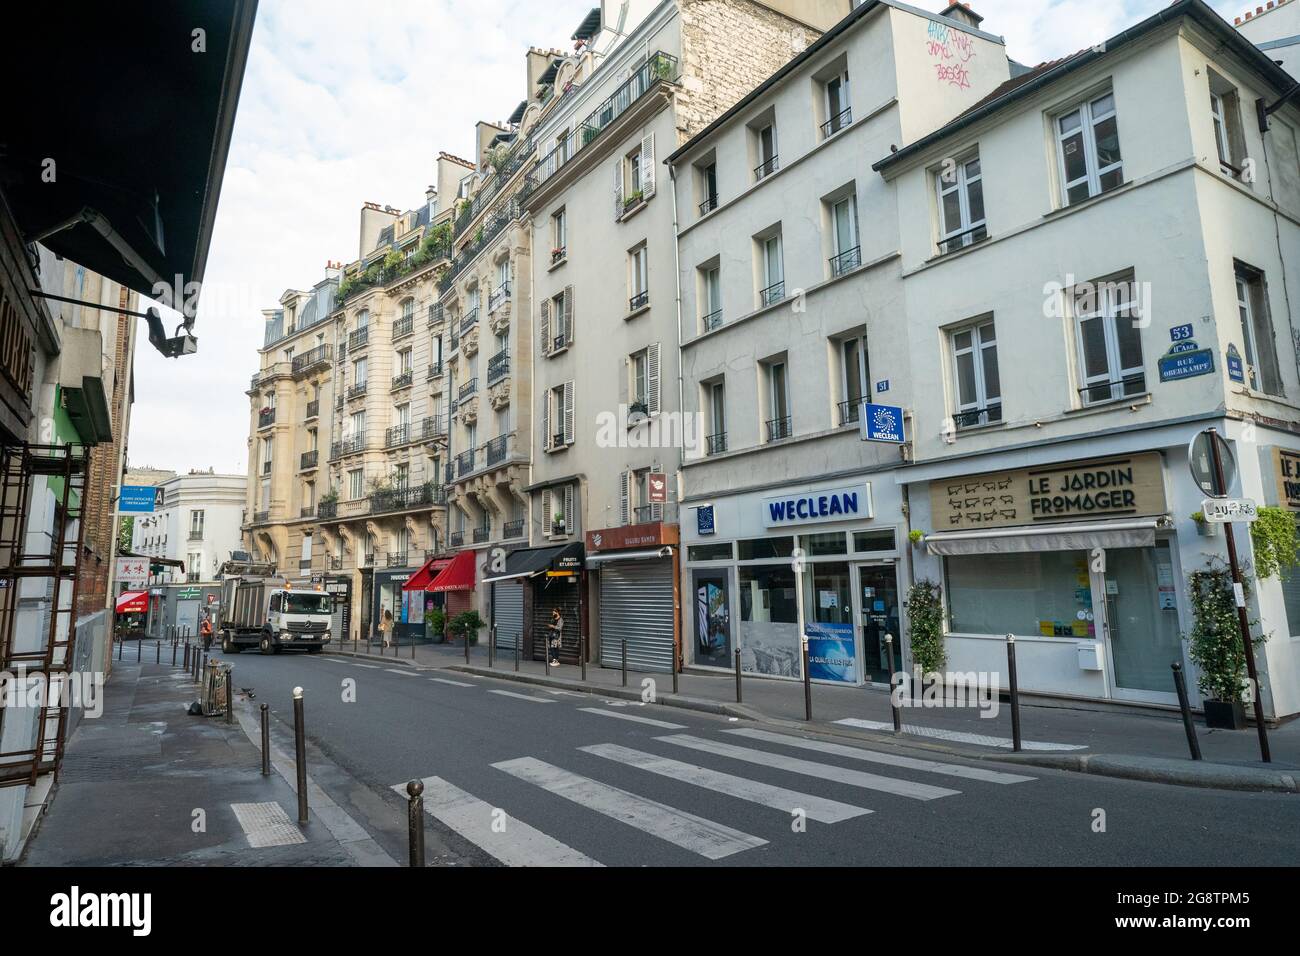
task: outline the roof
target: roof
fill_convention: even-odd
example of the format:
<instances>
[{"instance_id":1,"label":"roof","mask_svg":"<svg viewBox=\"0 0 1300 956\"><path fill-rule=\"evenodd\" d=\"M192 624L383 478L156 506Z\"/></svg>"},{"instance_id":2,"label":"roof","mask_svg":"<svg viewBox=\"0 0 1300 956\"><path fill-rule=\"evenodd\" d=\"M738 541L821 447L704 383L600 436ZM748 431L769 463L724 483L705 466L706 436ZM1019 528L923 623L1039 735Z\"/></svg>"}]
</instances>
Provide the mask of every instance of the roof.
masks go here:
<instances>
[{"instance_id":1,"label":"roof","mask_svg":"<svg viewBox=\"0 0 1300 956\"><path fill-rule=\"evenodd\" d=\"M982 100L943 126L873 164L873 170L883 171L976 123L981 119L1007 108L1042 89L1107 56L1156 29L1185 17L1191 18L1222 42L1222 46L1238 54L1281 90L1291 90L1295 84L1291 76L1235 30L1202 0L1176 0L1171 5L1100 44L1059 60L1047 62L1002 84Z\"/></svg>"}]
</instances>

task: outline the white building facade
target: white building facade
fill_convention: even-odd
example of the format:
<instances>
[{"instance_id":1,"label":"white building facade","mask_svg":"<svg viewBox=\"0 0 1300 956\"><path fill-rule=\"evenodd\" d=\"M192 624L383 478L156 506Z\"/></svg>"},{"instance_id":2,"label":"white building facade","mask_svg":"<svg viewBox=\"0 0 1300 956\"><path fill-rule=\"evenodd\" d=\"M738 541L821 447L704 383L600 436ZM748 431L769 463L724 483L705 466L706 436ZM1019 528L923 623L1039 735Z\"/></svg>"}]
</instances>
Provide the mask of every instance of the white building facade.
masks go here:
<instances>
[{"instance_id":1,"label":"white building facade","mask_svg":"<svg viewBox=\"0 0 1300 956\"><path fill-rule=\"evenodd\" d=\"M169 568L167 583L215 583L221 565L230 559L232 551L241 550L241 525L247 489L247 477L243 475L223 475L210 472L193 472L160 482L165 498L164 508L150 515L137 516L133 523L132 550L135 554L184 562L184 572Z\"/></svg>"}]
</instances>

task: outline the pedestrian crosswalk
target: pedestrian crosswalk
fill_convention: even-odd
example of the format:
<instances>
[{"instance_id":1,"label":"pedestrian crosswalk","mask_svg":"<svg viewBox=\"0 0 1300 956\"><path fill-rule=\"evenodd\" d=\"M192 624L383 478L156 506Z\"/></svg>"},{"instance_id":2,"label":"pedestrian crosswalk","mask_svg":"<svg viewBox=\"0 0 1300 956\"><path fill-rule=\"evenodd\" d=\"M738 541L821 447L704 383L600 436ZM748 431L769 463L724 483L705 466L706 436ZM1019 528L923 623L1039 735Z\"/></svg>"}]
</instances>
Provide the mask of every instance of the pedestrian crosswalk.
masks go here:
<instances>
[{"instance_id":1,"label":"pedestrian crosswalk","mask_svg":"<svg viewBox=\"0 0 1300 956\"><path fill-rule=\"evenodd\" d=\"M747 727L719 728L691 733L645 733L635 738L636 747L610 742L575 746L569 758L564 749L548 749L545 760L531 754L483 763L469 792L441 777L423 777L425 812L506 866L584 866L627 865L629 855L641 863L639 852L621 848L649 838L699 861L745 860L751 851L779 852L801 819L826 827L864 827L912 802L951 801L964 793L917 777L940 777L971 789L1027 784L1036 778L998 770L906 756L887 749L873 749ZM875 830L846 831L843 839L867 843ZM881 774L858 769L865 762L881 769ZM404 795L405 782L392 786Z\"/></svg>"}]
</instances>

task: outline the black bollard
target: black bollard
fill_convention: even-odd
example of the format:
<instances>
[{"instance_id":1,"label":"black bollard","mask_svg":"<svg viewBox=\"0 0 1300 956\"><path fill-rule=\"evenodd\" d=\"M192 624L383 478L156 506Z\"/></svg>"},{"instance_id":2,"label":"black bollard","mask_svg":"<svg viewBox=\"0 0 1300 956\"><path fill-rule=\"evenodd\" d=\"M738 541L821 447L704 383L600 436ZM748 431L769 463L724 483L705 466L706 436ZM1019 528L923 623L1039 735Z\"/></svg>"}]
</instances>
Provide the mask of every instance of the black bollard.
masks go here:
<instances>
[{"instance_id":1,"label":"black bollard","mask_svg":"<svg viewBox=\"0 0 1300 956\"><path fill-rule=\"evenodd\" d=\"M1180 662L1174 662L1172 666L1174 681L1188 744L1192 760L1199 761L1202 757L1195 730L1182 666Z\"/></svg>"},{"instance_id":2,"label":"black bollard","mask_svg":"<svg viewBox=\"0 0 1300 956\"><path fill-rule=\"evenodd\" d=\"M409 867L425 867L423 804L424 783L419 780L410 780L406 788L408 795Z\"/></svg>"},{"instance_id":3,"label":"black bollard","mask_svg":"<svg viewBox=\"0 0 1300 956\"><path fill-rule=\"evenodd\" d=\"M225 691L226 721L227 725L233 725L234 721L233 712L233 668L228 668L225 673Z\"/></svg>"},{"instance_id":4,"label":"black bollard","mask_svg":"<svg viewBox=\"0 0 1300 956\"><path fill-rule=\"evenodd\" d=\"M1012 722L1013 749L1016 753L1021 751L1021 740L1020 717L1014 635L1008 633L1006 637L1009 673L1008 672Z\"/></svg>"},{"instance_id":5,"label":"black bollard","mask_svg":"<svg viewBox=\"0 0 1300 956\"><path fill-rule=\"evenodd\" d=\"M295 734L296 775L297 783L299 819L300 825L305 825L309 819L309 813L307 793L303 688L295 687L293 691Z\"/></svg>"},{"instance_id":6,"label":"black bollard","mask_svg":"<svg viewBox=\"0 0 1300 956\"><path fill-rule=\"evenodd\" d=\"M123 646L124 642L123 639L119 638L118 641L118 657L119 663L122 659Z\"/></svg>"},{"instance_id":7,"label":"black bollard","mask_svg":"<svg viewBox=\"0 0 1300 956\"><path fill-rule=\"evenodd\" d=\"M141 663L142 657L142 651L143 637L137 641L137 663Z\"/></svg>"},{"instance_id":8,"label":"black bollard","mask_svg":"<svg viewBox=\"0 0 1300 956\"><path fill-rule=\"evenodd\" d=\"M627 642L624 638L621 643L621 657L622 687L628 687L628 681L627 648Z\"/></svg>"},{"instance_id":9,"label":"black bollard","mask_svg":"<svg viewBox=\"0 0 1300 956\"><path fill-rule=\"evenodd\" d=\"M156 659L155 663L160 665L161 657L161 641L156 643Z\"/></svg>"},{"instance_id":10,"label":"black bollard","mask_svg":"<svg viewBox=\"0 0 1300 956\"><path fill-rule=\"evenodd\" d=\"M516 634L514 645L514 669L517 673L520 668L520 654L521 634Z\"/></svg>"},{"instance_id":11,"label":"black bollard","mask_svg":"<svg viewBox=\"0 0 1300 956\"><path fill-rule=\"evenodd\" d=\"M587 639L584 635L580 648L580 674L582 682L586 683L587 677L587 659L588 655L587 644Z\"/></svg>"},{"instance_id":12,"label":"black bollard","mask_svg":"<svg viewBox=\"0 0 1300 956\"><path fill-rule=\"evenodd\" d=\"M467 627L464 637L465 664L470 664L470 637L471 637L469 629Z\"/></svg>"},{"instance_id":13,"label":"black bollard","mask_svg":"<svg viewBox=\"0 0 1300 956\"><path fill-rule=\"evenodd\" d=\"M263 703L260 707L261 723L262 755L262 776L270 776L270 753L268 716L269 708L267 704Z\"/></svg>"},{"instance_id":14,"label":"black bollard","mask_svg":"<svg viewBox=\"0 0 1300 956\"><path fill-rule=\"evenodd\" d=\"M893 684L895 671L893 643L893 635L886 633L885 639L887 659L888 679L893 726L896 733L901 731L901 708L895 703L894 688Z\"/></svg>"},{"instance_id":15,"label":"black bollard","mask_svg":"<svg viewBox=\"0 0 1300 956\"><path fill-rule=\"evenodd\" d=\"M171 649L172 650L171 661L172 666L176 666L177 649L177 645L173 641Z\"/></svg>"},{"instance_id":16,"label":"black bollard","mask_svg":"<svg viewBox=\"0 0 1300 956\"><path fill-rule=\"evenodd\" d=\"M811 679L809 666L808 649L808 641L805 636L801 641L802 666L805 702L805 720L812 721Z\"/></svg>"},{"instance_id":17,"label":"black bollard","mask_svg":"<svg viewBox=\"0 0 1300 956\"><path fill-rule=\"evenodd\" d=\"M672 672L672 693L676 696L679 692L679 670L676 645L674 645L671 664Z\"/></svg>"},{"instance_id":18,"label":"black bollard","mask_svg":"<svg viewBox=\"0 0 1300 956\"><path fill-rule=\"evenodd\" d=\"M488 655L488 668L493 669L494 649L496 641L496 624L490 626L489 634Z\"/></svg>"},{"instance_id":19,"label":"black bollard","mask_svg":"<svg viewBox=\"0 0 1300 956\"><path fill-rule=\"evenodd\" d=\"M734 654L735 665L736 703L742 703L741 666L741 653L738 647Z\"/></svg>"}]
</instances>

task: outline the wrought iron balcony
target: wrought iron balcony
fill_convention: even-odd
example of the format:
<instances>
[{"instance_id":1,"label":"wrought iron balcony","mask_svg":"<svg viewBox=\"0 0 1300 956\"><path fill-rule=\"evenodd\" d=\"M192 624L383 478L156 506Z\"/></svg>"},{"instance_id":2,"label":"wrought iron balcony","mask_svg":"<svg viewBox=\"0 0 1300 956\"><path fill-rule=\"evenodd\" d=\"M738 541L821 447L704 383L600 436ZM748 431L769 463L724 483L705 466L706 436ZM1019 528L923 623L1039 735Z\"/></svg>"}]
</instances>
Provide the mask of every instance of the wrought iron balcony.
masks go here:
<instances>
[{"instance_id":1,"label":"wrought iron balcony","mask_svg":"<svg viewBox=\"0 0 1300 956\"><path fill-rule=\"evenodd\" d=\"M510 282L507 280L495 289L489 296L489 314L494 313L502 304L510 299L511 295L511 289Z\"/></svg>"},{"instance_id":2,"label":"wrought iron balcony","mask_svg":"<svg viewBox=\"0 0 1300 956\"><path fill-rule=\"evenodd\" d=\"M336 460L342 457L363 452L366 448L366 440L364 435L358 435L331 443L330 459Z\"/></svg>"},{"instance_id":3,"label":"wrought iron balcony","mask_svg":"<svg viewBox=\"0 0 1300 956\"><path fill-rule=\"evenodd\" d=\"M367 382L361 382L348 388L347 393L347 399L351 400L363 397L367 394Z\"/></svg>"},{"instance_id":4,"label":"wrought iron balcony","mask_svg":"<svg viewBox=\"0 0 1300 956\"><path fill-rule=\"evenodd\" d=\"M318 503L317 510L317 518L324 520L331 520L337 518L338 514L338 504L337 500L323 500Z\"/></svg>"},{"instance_id":5,"label":"wrought iron balcony","mask_svg":"<svg viewBox=\"0 0 1300 956\"><path fill-rule=\"evenodd\" d=\"M765 307L772 305L780 301L786 297L785 285L785 281L781 281L759 291L761 305Z\"/></svg>"},{"instance_id":6,"label":"wrought iron balcony","mask_svg":"<svg viewBox=\"0 0 1300 956\"><path fill-rule=\"evenodd\" d=\"M702 320L705 333L718 328L723 324L723 319L722 310L718 309L704 316Z\"/></svg>"},{"instance_id":7,"label":"wrought iron balcony","mask_svg":"<svg viewBox=\"0 0 1300 956\"><path fill-rule=\"evenodd\" d=\"M1083 404L1092 404L1121 399L1125 397L1146 392L1146 378L1143 372L1106 382L1095 383L1078 389Z\"/></svg>"},{"instance_id":8,"label":"wrought iron balcony","mask_svg":"<svg viewBox=\"0 0 1300 956\"><path fill-rule=\"evenodd\" d=\"M432 381L436 380L442 376L444 372L444 363L440 361L429 365L427 373L427 381Z\"/></svg>"},{"instance_id":9,"label":"wrought iron balcony","mask_svg":"<svg viewBox=\"0 0 1300 956\"><path fill-rule=\"evenodd\" d=\"M302 454L300 460L300 470L305 471L314 469L318 467L318 462L319 454L318 450L312 450Z\"/></svg>"},{"instance_id":10,"label":"wrought iron balcony","mask_svg":"<svg viewBox=\"0 0 1300 956\"><path fill-rule=\"evenodd\" d=\"M477 544L488 542L490 538L490 527L478 527L473 529L473 542Z\"/></svg>"},{"instance_id":11,"label":"wrought iron balcony","mask_svg":"<svg viewBox=\"0 0 1300 956\"><path fill-rule=\"evenodd\" d=\"M202 541L204 538L204 532L201 527L196 529L191 529L189 533L188 540L192 542L197 541Z\"/></svg>"},{"instance_id":12,"label":"wrought iron balcony","mask_svg":"<svg viewBox=\"0 0 1300 956\"><path fill-rule=\"evenodd\" d=\"M487 384L492 385L509 375L509 355L508 350L503 350L489 359L487 367Z\"/></svg>"},{"instance_id":13,"label":"wrought iron balcony","mask_svg":"<svg viewBox=\"0 0 1300 956\"><path fill-rule=\"evenodd\" d=\"M455 461L457 479L462 478L470 474L475 470L476 449L470 449L456 456Z\"/></svg>"},{"instance_id":14,"label":"wrought iron balcony","mask_svg":"<svg viewBox=\"0 0 1300 956\"><path fill-rule=\"evenodd\" d=\"M307 421L319 417L319 410L320 404L319 399L307 402L305 416L304 420Z\"/></svg>"},{"instance_id":15,"label":"wrought iron balcony","mask_svg":"<svg viewBox=\"0 0 1300 956\"><path fill-rule=\"evenodd\" d=\"M463 403L474 396L477 391L477 377L470 379L460 386L458 393L458 403Z\"/></svg>"},{"instance_id":16,"label":"wrought iron balcony","mask_svg":"<svg viewBox=\"0 0 1300 956\"><path fill-rule=\"evenodd\" d=\"M509 435L503 435L489 440L483 447L486 467L492 467L500 464L506 460L508 455L508 449Z\"/></svg>"},{"instance_id":17,"label":"wrought iron balcony","mask_svg":"<svg viewBox=\"0 0 1300 956\"><path fill-rule=\"evenodd\" d=\"M414 325L414 314L401 316L394 324L392 334L392 338L394 341L409 335L413 333Z\"/></svg>"},{"instance_id":18,"label":"wrought iron balcony","mask_svg":"<svg viewBox=\"0 0 1300 956\"><path fill-rule=\"evenodd\" d=\"M454 462L447 462L444 466L444 481L446 484L450 484L456 480L456 467Z\"/></svg>"},{"instance_id":19,"label":"wrought iron balcony","mask_svg":"<svg viewBox=\"0 0 1300 956\"><path fill-rule=\"evenodd\" d=\"M316 369L329 366L333 361L333 346L326 344L322 344L299 356L294 357L292 361L292 372L294 376L304 375Z\"/></svg>"},{"instance_id":20,"label":"wrought iron balcony","mask_svg":"<svg viewBox=\"0 0 1300 956\"><path fill-rule=\"evenodd\" d=\"M428 327L434 327L440 325L445 321L445 311L443 306L439 303L434 303L429 306L428 311Z\"/></svg>"},{"instance_id":21,"label":"wrought iron balcony","mask_svg":"<svg viewBox=\"0 0 1300 956\"><path fill-rule=\"evenodd\" d=\"M390 552L386 554L386 567L391 568L402 568L408 565L408 552Z\"/></svg>"},{"instance_id":22,"label":"wrought iron balcony","mask_svg":"<svg viewBox=\"0 0 1300 956\"><path fill-rule=\"evenodd\" d=\"M270 513L268 509L267 511L260 511L255 513L254 518L254 524L260 524L268 522L270 518Z\"/></svg>"},{"instance_id":23,"label":"wrought iron balcony","mask_svg":"<svg viewBox=\"0 0 1300 956\"><path fill-rule=\"evenodd\" d=\"M410 369L393 377L391 385L391 390L395 391L403 388L410 387L413 382L413 373Z\"/></svg>"},{"instance_id":24,"label":"wrought iron balcony","mask_svg":"<svg viewBox=\"0 0 1300 956\"><path fill-rule=\"evenodd\" d=\"M842 426L857 423L860 417L860 411L863 400L858 398L857 400L838 402L839 421Z\"/></svg>"},{"instance_id":25,"label":"wrought iron balcony","mask_svg":"<svg viewBox=\"0 0 1300 956\"><path fill-rule=\"evenodd\" d=\"M712 194L699 204L699 210L700 216L704 216L718 207L719 201L717 194Z\"/></svg>"},{"instance_id":26,"label":"wrought iron balcony","mask_svg":"<svg viewBox=\"0 0 1300 956\"><path fill-rule=\"evenodd\" d=\"M316 508L313 506L304 506L300 508L300 518L312 518L316 516Z\"/></svg>"},{"instance_id":27,"label":"wrought iron balcony","mask_svg":"<svg viewBox=\"0 0 1300 956\"><path fill-rule=\"evenodd\" d=\"M423 419L421 429L421 441L428 442L446 438L447 433L446 420L442 415L428 416Z\"/></svg>"},{"instance_id":28,"label":"wrought iron balcony","mask_svg":"<svg viewBox=\"0 0 1300 956\"><path fill-rule=\"evenodd\" d=\"M362 327L351 332L348 338L347 344L349 352L354 352L368 344L368 327Z\"/></svg>"},{"instance_id":29,"label":"wrought iron balcony","mask_svg":"<svg viewBox=\"0 0 1300 956\"><path fill-rule=\"evenodd\" d=\"M448 539L449 545L452 549L462 547L464 543L464 531L454 531L449 533Z\"/></svg>"},{"instance_id":30,"label":"wrought iron balcony","mask_svg":"<svg viewBox=\"0 0 1300 956\"><path fill-rule=\"evenodd\" d=\"M755 168L754 172L757 180L761 180L775 173L779 168L779 160L778 156L774 155L773 156Z\"/></svg>"},{"instance_id":31,"label":"wrought iron balcony","mask_svg":"<svg viewBox=\"0 0 1300 956\"><path fill-rule=\"evenodd\" d=\"M649 300L649 294L648 290L636 294L629 299L629 311L634 312L648 304Z\"/></svg>"},{"instance_id":32,"label":"wrought iron balcony","mask_svg":"<svg viewBox=\"0 0 1300 956\"><path fill-rule=\"evenodd\" d=\"M658 520L662 512L662 504L647 504L636 507L632 509L632 515L634 523L640 524L647 523Z\"/></svg>"},{"instance_id":33,"label":"wrought iron balcony","mask_svg":"<svg viewBox=\"0 0 1300 956\"><path fill-rule=\"evenodd\" d=\"M706 437L706 454L711 456L723 453L727 451L727 432L720 432Z\"/></svg>"},{"instance_id":34,"label":"wrought iron balcony","mask_svg":"<svg viewBox=\"0 0 1300 956\"><path fill-rule=\"evenodd\" d=\"M985 240L988 236L987 225L982 222L970 228L941 239L938 245L940 255L945 255L965 247Z\"/></svg>"},{"instance_id":35,"label":"wrought iron balcony","mask_svg":"<svg viewBox=\"0 0 1300 956\"><path fill-rule=\"evenodd\" d=\"M862 264L860 247L856 246L833 257L829 260L832 277L838 277L856 268Z\"/></svg>"},{"instance_id":36,"label":"wrought iron balcony","mask_svg":"<svg viewBox=\"0 0 1300 956\"><path fill-rule=\"evenodd\" d=\"M400 424L386 429L385 438L385 444L386 448L393 448L410 443L410 427L406 424Z\"/></svg>"},{"instance_id":37,"label":"wrought iron balcony","mask_svg":"<svg viewBox=\"0 0 1300 956\"><path fill-rule=\"evenodd\" d=\"M852 114L851 107L847 107L838 114L828 119L825 123L821 124L821 130L823 138L827 138L834 135L852 123Z\"/></svg>"},{"instance_id":38,"label":"wrought iron balcony","mask_svg":"<svg viewBox=\"0 0 1300 956\"><path fill-rule=\"evenodd\" d=\"M954 425L958 430L996 423L1002 421L1002 409L1000 401L983 407L959 412L953 414Z\"/></svg>"},{"instance_id":39,"label":"wrought iron balcony","mask_svg":"<svg viewBox=\"0 0 1300 956\"><path fill-rule=\"evenodd\" d=\"M791 437L792 431L791 425L792 421L790 416L768 420L765 424L767 436L767 440L771 442Z\"/></svg>"},{"instance_id":40,"label":"wrought iron balcony","mask_svg":"<svg viewBox=\"0 0 1300 956\"><path fill-rule=\"evenodd\" d=\"M259 429L266 428L274 424L276 420L276 408L264 408L259 412L258 425Z\"/></svg>"},{"instance_id":41,"label":"wrought iron balcony","mask_svg":"<svg viewBox=\"0 0 1300 956\"><path fill-rule=\"evenodd\" d=\"M375 567L375 555L372 551L371 553L365 553L362 557L362 567L371 568Z\"/></svg>"},{"instance_id":42,"label":"wrought iron balcony","mask_svg":"<svg viewBox=\"0 0 1300 956\"><path fill-rule=\"evenodd\" d=\"M343 558L340 556L331 556L329 559L329 566L332 571L341 571L343 568Z\"/></svg>"},{"instance_id":43,"label":"wrought iron balcony","mask_svg":"<svg viewBox=\"0 0 1300 956\"><path fill-rule=\"evenodd\" d=\"M521 538L524 534L524 527L525 523L523 518L503 523L503 539Z\"/></svg>"},{"instance_id":44,"label":"wrought iron balcony","mask_svg":"<svg viewBox=\"0 0 1300 956\"><path fill-rule=\"evenodd\" d=\"M460 331L460 336L463 337L477 324L479 316L479 308L474 308L463 316L459 327Z\"/></svg>"}]
</instances>

